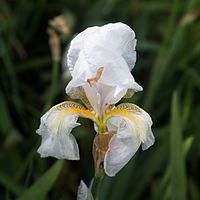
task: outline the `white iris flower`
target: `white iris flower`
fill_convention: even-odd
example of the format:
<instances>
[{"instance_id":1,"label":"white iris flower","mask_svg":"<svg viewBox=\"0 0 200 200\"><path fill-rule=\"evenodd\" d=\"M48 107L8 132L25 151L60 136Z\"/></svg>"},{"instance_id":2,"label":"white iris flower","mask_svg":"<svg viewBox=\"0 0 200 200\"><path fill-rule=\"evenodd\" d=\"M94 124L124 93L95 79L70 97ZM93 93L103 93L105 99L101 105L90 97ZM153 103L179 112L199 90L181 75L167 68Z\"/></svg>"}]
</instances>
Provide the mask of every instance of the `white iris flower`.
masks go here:
<instances>
[{"instance_id":1,"label":"white iris flower","mask_svg":"<svg viewBox=\"0 0 200 200\"><path fill-rule=\"evenodd\" d=\"M136 60L136 53L135 48L136 44L135 33L129 26L121 23L114 23L105 25L101 27L92 27L88 28L79 34L72 40L66 59L72 78L66 88L66 93L71 97L77 99L81 99L86 107L74 102L67 101L59 104L53 107L45 114L41 118L41 123L37 132L42 138L42 143L38 150L42 157L46 157L51 156L60 159L79 160L79 150L75 137L71 134L71 130L81 124L77 123L78 116L91 119L94 123L96 132L100 136L110 131L115 132L111 138L103 161L103 165L105 172L108 176L113 176L121 170L133 156L141 145L143 150L149 148L154 142L154 137L151 130L152 121L150 115L135 104L124 103L114 106L121 99L143 89L136 83L130 71L134 67Z\"/></svg>"}]
</instances>

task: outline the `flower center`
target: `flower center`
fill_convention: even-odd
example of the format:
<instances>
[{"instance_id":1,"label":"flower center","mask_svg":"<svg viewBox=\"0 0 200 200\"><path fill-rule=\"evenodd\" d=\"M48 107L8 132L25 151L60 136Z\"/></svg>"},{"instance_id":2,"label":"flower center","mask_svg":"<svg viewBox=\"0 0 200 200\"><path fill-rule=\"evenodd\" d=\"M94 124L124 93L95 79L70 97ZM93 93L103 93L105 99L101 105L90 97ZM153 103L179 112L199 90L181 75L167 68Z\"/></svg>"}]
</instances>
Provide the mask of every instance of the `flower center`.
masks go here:
<instances>
[{"instance_id":1,"label":"flower center","mask_svg":"<svg viewBox=\"0 0 200 200\"><path fill-rule=\"evenodd\" d=\"M107 131L106 120L106 116L105 118L102 114L102 116L98 116L97 119L96 124L98 128L98 133L101 134L102 134Z\"/></svg>"}]
</instances>

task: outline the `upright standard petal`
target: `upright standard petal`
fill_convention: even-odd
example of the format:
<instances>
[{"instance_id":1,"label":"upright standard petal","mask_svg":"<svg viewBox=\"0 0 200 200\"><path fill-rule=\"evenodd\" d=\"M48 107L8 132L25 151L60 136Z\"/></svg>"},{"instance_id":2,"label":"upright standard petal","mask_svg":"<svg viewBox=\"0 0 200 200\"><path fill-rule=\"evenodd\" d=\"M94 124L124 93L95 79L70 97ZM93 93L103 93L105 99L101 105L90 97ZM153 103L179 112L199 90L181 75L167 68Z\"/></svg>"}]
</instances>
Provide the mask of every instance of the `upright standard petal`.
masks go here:
<instances>
[{"instance_id":1,"label":"upright standard petal","mask_svg":"<svg viewBox=\"0 0 200 200\"><path fill-rule=\"evenodd\" d=\"M83 48L84 41L89 37L92 36L97 33L101 37L94 43L97 43L101 45L101 46L111 50L114 52L118 52L126 61L131 71L134 66L136 61L136 53L135 49L136 45L135 33L134 32L128 25L118 22L119 23L110 23L101 27L99 26L90 27L86 29L77 35L71 42L67 57L63 59L67 59L68 66L71 72L72 72L79 55L80 52Z\"/></svg>"},{"instance_id":2,"label":"upright standard petal","mask_svg":"<svg viewBox=\"0 0 200 200\"><path fill-rule=\"evenodd\" d=\"M134 32L128 25L121 23L110 23L108 24L103 26L98 28L98 30L95 26L95 31L91 34L90 34L84 39L83 44L86 51L89 46L87 45L98 46L104 49L112 52L122 57L128 65L130 71L131 71L135 64L136 60L136 53L135 49L136 45L135 33ZM91 43L86 43L89 41Z\"/></svg>"},{"instance_id":3,"label":"upright standard petal","mask_svg":"<svg viewBox=\"0 0 200 200\"><path fill-rule=\"evenodd\" d=\"M71 133L72 129L79 125L77 122L78 116L86 117L94 120L94 115L85 109L84 107L77 103L71 102L64 102L57 105L52 108L45 114L41 118L41 123L39 128L36 132L42 137L42 143L37 152L40 153L41 157L46 157L51 156L60 159L79 160L79 151L77 143L74 137Z\"/></svg>"},{"instance_id":4,"label":"upright standard petal","mask_svg":"<svg viewBox=\"0 0 200 200\"><path fill-rule=\"evenodd\" d=\"M69 49L66 57L64 57L65 63L67 63L67 65L69 69L70 72L72 73L76 62L79 56L79 54L81 50L83 47L83 42L85 38L89 35L93 34L93 32L98 31L96 30L100 28L97 26L93 26L95 27L90 27L86 29L74 37L70 44L70 48Z\"/></svg>"},{"instance_id":5,"label":"upright standard petal","mask_svg":"<svg viewBox=\"0 0 200 200\"><path fill-rule=\"evenodd\" d=\"M144 150L148 148L154 144L154 138L153 134L151 130L152 121L150 116L143 110L137 106L133 104L128 103L124 103L119 105L114 109L107 113L108 122L107 120L108 129L117 131L117 134L113 136L110 141L109 148L105 156L104 167L106 172L109 176L113 176L122 168L123 168L136 152L140 145L142 145L142 149Z\"/></svg>"},{"instance_id":6,"label":"upright standard petal","mask_svg":"<svg viewBox=\"0 0 200 200\"><path fill-rule=\"evenodd\" d=\"M137 84L130 72L134 65L136 60L136 56L135 47L136 43L134 31L126 25L121 23L116 23L114 24L110 24L100 27L92 27L87 29L74 38L71 43L68 54L68 65L72 75L72 79L66 88L66 92L73 98L79 98L78 94L81 87L84 88L87 97L96 112L102 111L105 107L105 105L114 104L118 102L126 93L128 89L130 89L136 92L142 90L142 87ZM100 68L103 68L100 78L92 85L87 82L92 78L95 77Z\"/></svg>"}]
</instances>

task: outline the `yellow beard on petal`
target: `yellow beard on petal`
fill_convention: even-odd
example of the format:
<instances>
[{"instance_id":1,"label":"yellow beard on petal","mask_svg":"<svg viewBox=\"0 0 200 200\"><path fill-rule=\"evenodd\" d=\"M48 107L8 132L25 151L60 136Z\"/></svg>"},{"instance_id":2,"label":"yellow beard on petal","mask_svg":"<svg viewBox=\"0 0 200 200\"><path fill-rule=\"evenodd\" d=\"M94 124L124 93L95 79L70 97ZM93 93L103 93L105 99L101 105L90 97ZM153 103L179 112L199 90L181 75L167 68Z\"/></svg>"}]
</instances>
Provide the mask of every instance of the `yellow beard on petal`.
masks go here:
<instances>
[{"instance_id":1,"label":"yellow beard on petal","mask_svg":"<svg viewBox=\"0 0 200 200\"><path fill-rule=\"evenodd\" d=\"M131 123L133 127L135 127L138 134L140 134L140 137L142 141L143 141L145 137L144 132L145 134L146 130L145 126L144 126L141 117L140 119L140 114L142 114L142 113L141 109L137 106L133 104L125 103L123 104L121 104L114 109L106 113L106 120L107 120L112 117L121 117L126 119Z\"/></svg>"},{"instance_id":2,"label":"yellow beard on petal","mask_svg":"<svg viewBox=\"0 0 200 200\"><path fill-rule=\"evenodd\" d=\"M65 113L71 114L75 114L82 117L88 118L94 121L96 121L96 118L94 113L86 109L86 108L79 104L71 101L66 101L64 102L63 102L51 108L50 111L54 111L55 110L60 111L64 114Z\"/></svg>"}]
</instances>

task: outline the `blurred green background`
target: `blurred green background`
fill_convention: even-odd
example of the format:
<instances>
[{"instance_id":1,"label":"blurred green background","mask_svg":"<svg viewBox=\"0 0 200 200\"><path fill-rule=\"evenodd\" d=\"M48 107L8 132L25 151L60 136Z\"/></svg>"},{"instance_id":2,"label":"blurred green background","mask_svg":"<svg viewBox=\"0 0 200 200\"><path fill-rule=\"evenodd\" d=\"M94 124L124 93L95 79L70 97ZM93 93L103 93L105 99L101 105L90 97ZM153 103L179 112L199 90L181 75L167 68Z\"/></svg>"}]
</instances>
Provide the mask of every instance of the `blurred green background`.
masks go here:
<instances>
[{"instance_id":1,"label":"blurred green background","mask_svg":"<svg viewBox=\"0 0 200 200\"><path fill-rule=\"evenodd\" d=\"M93 175L92 142L95 133L91 121L80 119L83 127L78 127L73 131L79 143L81 157L81 161L58 161L53 158L41 159L36 151L40 143L40 137L34 132L38 128L41 115L53 105L69 98L63 90L70 79L69 73L64 73L65 62L53 59L48 42L50 36L57 36L57 42L60 41L62 58L73 36L89 26L98 25L120 21L126 23L135 30L137 41L137 62L133 72L136 81L143 86L144 91L136 94L130 99L123 99L122 101L135 103L149 112L153 119L153 131L157 142L149 150L142 152L140 149L126 167L114 178L105 178L101 192L101 200L187 200L200 200L200 74L200 0L98 0L94 1L90 0L59 0L55 1L39 0L32 1L24 0L0 0L0 136L0 200L10 200L14 199L23 200L71 200L76 199L77 186L82 178L88 185ZM55 16L60 16L65 25L55 24L51 21ZM54 35L46 34L49 26Z\"/></svg>"}]
</instances>

